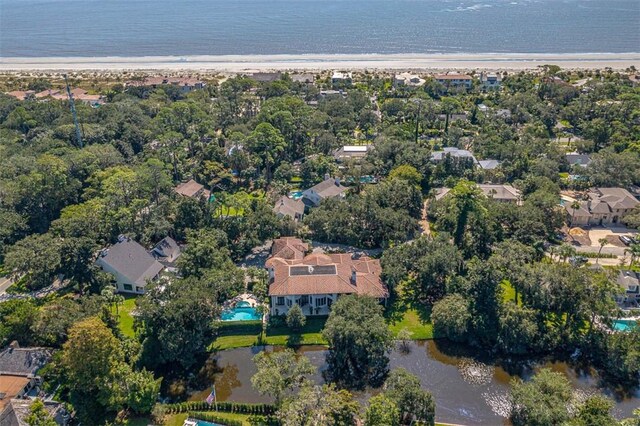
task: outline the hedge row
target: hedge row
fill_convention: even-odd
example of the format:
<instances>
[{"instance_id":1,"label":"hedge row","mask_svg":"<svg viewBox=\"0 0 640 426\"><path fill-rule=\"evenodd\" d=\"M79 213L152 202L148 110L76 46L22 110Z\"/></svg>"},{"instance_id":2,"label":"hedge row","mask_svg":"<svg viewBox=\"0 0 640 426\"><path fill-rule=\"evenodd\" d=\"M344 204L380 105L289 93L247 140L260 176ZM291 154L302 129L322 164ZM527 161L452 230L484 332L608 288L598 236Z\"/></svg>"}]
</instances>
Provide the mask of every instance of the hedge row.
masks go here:
<instances>
[{"instance_id":1,"label":"hedge row","mask_svg":"<svg viewBox=\"0 0 640 426\"><path fill-rule=\"evenodd\" d=\"M242 421L229 419L224 419L211 413L205 413L189 412L188 417L196 420L200 420L227 426L244 426L244 423Z\"/></svg>"},{"instance_id":2,"label":"hedge row","mask_svg":"<svg viewBox=\"0 0 640 426\"><path fill-rule=\"evenodd\" d=\"M191 401L165 405L165 409L168 414L202 411L215 411L237 413L255 415L267 415L275 413L276 407L272 404L255 404L231 402L225 401L212 404L211 406L204 401Z\"/></svg>"},{"instance_id":3,"label":"hedge row","mask_svg":"<svg viewBox=\"0 0 640 426\"><path fill-rule=\"evenodd\" d=\"M262 330L262 321L258 320L253 321L241 321L225 322L221 322L218 327L218 334L222 336L226 335L249 334L259 334Z\"/></svg>"},{"instance_id":4,"label":"hedge row","mask_svg":"<svg viewBox=\"0 0 640 426\"><path fill-rule=\"evenodd\" d=\"M577 252L576 256L582 256L588 258L617 258L617 255L609 253L603 253L597 254L599 253L585 252Z\"/></svg>"}]
</instances>

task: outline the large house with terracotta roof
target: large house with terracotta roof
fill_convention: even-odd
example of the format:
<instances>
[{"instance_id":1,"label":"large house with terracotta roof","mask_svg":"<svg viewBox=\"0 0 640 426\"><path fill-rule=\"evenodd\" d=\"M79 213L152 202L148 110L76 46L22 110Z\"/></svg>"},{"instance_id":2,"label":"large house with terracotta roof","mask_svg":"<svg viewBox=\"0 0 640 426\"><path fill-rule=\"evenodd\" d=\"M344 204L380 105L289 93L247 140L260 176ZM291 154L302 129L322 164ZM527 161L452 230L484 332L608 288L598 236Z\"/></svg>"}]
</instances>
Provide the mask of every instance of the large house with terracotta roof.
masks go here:
<instances>
[{"instance_id":1,"label":"large house with terracotta roof","mask_svg":"<svg viewBox=\"0 0 640 426\"><path fill-rule=\"evenodd\" d=\"M613 225L620 224L622 218L633 210L640 202L630 192L623 188L593 188L587 194L584 200L578 201L580 206L576 209L573 208L573 203L565 203L564 207L566 211L568 220L571 226L588 225Z\"/></svg>"},{"instance_id":2,"label":"large house with terracotta roof","mask_svg":"<svg viewBox=\"0 0 640 426\"><path fill-rule=\"evenodd\" d=\"M269 278L269 295L271 303L270 315L284 315L295 304L299 305L305 315L327 315L332 305L341 295L354 294L371 296L385 302L390 293L380 277L381 273L380 261L366 256L355 256L351 254L342 254L308 253L309 245L296 238L288 237L275 240L272 247L271 256L265 264Z\"/></svg>"}]
</instances>

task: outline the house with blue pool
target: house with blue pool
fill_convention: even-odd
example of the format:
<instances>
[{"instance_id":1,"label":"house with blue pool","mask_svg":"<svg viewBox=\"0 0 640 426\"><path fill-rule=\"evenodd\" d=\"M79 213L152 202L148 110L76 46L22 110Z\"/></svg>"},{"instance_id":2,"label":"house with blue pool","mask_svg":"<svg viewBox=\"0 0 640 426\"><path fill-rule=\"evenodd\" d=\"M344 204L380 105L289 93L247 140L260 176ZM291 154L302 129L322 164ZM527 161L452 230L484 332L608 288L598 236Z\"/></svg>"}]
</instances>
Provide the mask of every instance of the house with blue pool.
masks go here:
<instances>
[{"instance_id":1,"label":"house with blue pool","mask_svg":"<svg viewBox=\"0 0 640 426\"><path fill-rule=\"evenodd\" d=\"M269 282L270 315L285 315L294 304L299 305L306 316L328 315L331 307L339 297L349 294L367 295L378 299L385 304L390 292L381 279L381 266L379 260L348 253L332 254L310 252L310 246L299 239L292 237L276 239L272 245L271 256L266 262L265 266L268 272Z\"/></svg>"}]
</instances>

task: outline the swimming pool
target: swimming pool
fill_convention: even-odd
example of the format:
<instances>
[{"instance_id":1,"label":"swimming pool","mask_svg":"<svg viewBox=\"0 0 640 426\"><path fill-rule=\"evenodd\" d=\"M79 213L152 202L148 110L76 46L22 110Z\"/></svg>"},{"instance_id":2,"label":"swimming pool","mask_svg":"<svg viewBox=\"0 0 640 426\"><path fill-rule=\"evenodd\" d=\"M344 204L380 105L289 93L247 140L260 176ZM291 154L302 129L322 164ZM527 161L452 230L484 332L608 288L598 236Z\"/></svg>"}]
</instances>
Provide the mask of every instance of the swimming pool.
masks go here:
<instances>
[{"instance_id":1,"label":"swimming pool","mask_svg":"<svg viewBox=\"0 0 640 426\"><path fill-rule=\"evenodd\" d=\"M299 200L303 195L303 191L294 191L289 193L289 198L291 198L295 200Z\"/></svg>"},{"instance_id":2,"label":"swimming pool","mask_svg":"<svg viewBox=\"0 0 640 426\"><path fill-rule=\"evenodd\" d=\"M617 331L630 331L632 328L637 327L637 320L615 320L613 323L613 329Z\"/></svg>"},{"instance_id":3,"label":"swimming pool","mask_svg":"<svg viewBox=\"0 0 640 426\"><path fill-rule=\"evenodd\" d=\"M259 320L263 317L257 311L255 307L252 307L250 303L245 301L241 301L236 304L234 308L229 309L222 312L221 317L221 321L240 321Z\"/></svg>"},{"instance_id":4,"label":"swimming pool","mask_svg":"<svg viewBox=\"0 0 640 426\"><path fill-rule=\"evenodd\" d=\"M205 421L201 420L197 420L197 426L224 426L219 424Z\"/></svg>"}]
</instances>

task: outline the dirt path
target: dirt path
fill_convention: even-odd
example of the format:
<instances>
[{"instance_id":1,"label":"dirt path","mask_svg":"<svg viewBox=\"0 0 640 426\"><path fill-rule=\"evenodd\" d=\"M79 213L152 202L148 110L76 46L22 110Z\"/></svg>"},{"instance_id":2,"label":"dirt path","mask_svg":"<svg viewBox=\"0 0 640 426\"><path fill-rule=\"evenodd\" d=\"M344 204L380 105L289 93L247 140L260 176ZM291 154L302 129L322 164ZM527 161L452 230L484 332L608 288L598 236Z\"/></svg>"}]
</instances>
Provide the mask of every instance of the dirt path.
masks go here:
<instances>
[{"instance_id":1,"label":"dirt path","mask_svg":"<svg viewBox=\"0 0 640 426\"><path fill-rule=\"evenodd\" d=\"M419 224L422 229L422 234L425 235L430 235L430 227L427 218L428 200L425 200L423 204L421 219L419 222Z\"/></svg>"}]
</instances>

